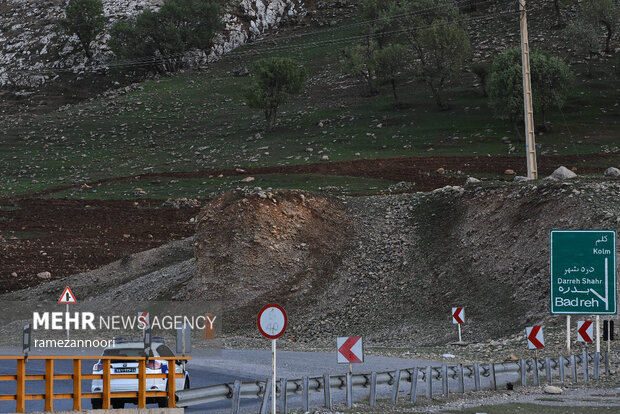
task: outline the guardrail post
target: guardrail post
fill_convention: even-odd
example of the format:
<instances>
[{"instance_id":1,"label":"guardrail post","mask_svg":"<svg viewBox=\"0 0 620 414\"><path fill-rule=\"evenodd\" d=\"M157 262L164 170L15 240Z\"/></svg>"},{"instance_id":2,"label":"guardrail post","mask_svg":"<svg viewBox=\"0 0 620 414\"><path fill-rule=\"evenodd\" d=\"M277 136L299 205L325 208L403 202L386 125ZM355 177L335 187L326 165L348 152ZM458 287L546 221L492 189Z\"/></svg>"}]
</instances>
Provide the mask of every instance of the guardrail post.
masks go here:
<instances>
[{"instance_id":1,"label":"guardrail post","mask_svg":"<svg viewBox=\"0 0 620 414\"><path fill-rule=\"evenodd\" d=\"M448 377L447 373L448 369L447 368L447 364L443 364L441 373L442 379L442 388L443 394L446 398L448 395Z\"/></svg>"},{"instance_id":2,"label":"guardrail post","mask_svg":"<svg viewBox=\"0 0 620 414\"><path fill-rule=\"evenodd\" d=\"M490 374L490 381L491 389L493 390L497 390L496 376L495 369L495 364L494 362L490 362L489 364Z\"/></svg>"},{"instance_id":3,"label":"guardrail post","mask_svg":"<svg viewBox=\"0 0 620 414\"><path fill-rule=\"evenodd\" d=\"M431 366L427 366L426 369L426 398L431 400L432 396L432 370Z\"/></svg>"},{"instance_id":4,"label":"guardrail post","mask_svg":"<svg viewBox=\"0 0 620 414\"><path fill-rule=\"evenodd\" d=\"M417 390L418 372L418 367L415 367L412 374L411 379L410 402L413 403L411 404L415 403Z\"/></svg>"},{"instance_id":5,"label":"guardrail post","mask_svg":"<svg viewBox=\"0 0 620 414\"><path fill-rule=\"evenodd\" d=\"M231 414L238 414L239 410L240 402L240 393L241 381L239 380L235 380L234 383L232 402L231 410Z\"/></svg>"},{"instance_id":6,"label":"guardrail post","mask_svg":"<svg viewBox=\"0 0 620 414\"><path fill-rule=\"evenodd\" d=\"M526 386L527 384L527 380L526 376L527 372L527 368L525 359L521 359L521 368L520 366L521 374L521 384L522 386Z\"/></svg>"},{"instance_id":7,"label":"guardrail post","mask_svg":"<svg viewBox=\"0 0 620 414\"><path fill-rule=\"evenodd\" d=\"M351 373L347 371L346 376L346 403L348 408L352 408L353 400L352 377Z\"/></svg>"},{"instance_id":8,"label":"guardrail post","mask_svg":"<svg viewBox=\"0 0 620 414\"><path fill-rule=\"evenodd\" d=\"M82 411L82 395L81 372L82 366L81 359L74 359L73 362L73 411Z\"/></svg>"},{"instance_id":9,"label":"guardrail post","mask_svg":"<svg viewBox=\"0 0 620 414\"><path fill-rule=\"evenodd\" d=\"M458 370L457 388L458 392L463 393L464 393L464 371L463 366L462 364L458 364L457 372Z\"/></svg>"},{"instance_id":10,"label":"guardrail post","mask_svg":"<svg viewBox=\"0 0 620 414\"><path fill-rule=\"evenodd\" d=\"M45 362L45 411L53 411L54 389L54 359L46 359Z\"/></svg>"},{"instance_id":11,"label":"guardrail post","mask_svg":"<svg viewBox=\"0 0 620 414\"><path fill-rule=\"evenodd\" d=\"M545 360L545 364L547 381L550 385L552 382L551 361L550 357L546 357Z\"/></svg>"},{"instance_id":12,"label":"guardrail post","mask_svg":"<svg viewBox=\"0 0 620 414\"><path fill-rule=\"evenodd\" d=\"M605 353L605 375L608 376L610 375L610 370L609 357L609 353L607 350Z\"/></svg>"},{"instance_id":13,"label":"guardrail post","mask_svg":"<svg viewBox=\"0 0 620 414\"><path fill-rule=\"evenodd\" d=\"M582 361L584 377L584 381L586 381L586 383L589 379L588 366L588 356L586 348L584 346L583 352Z\"/></svg>"},{"instance_id":14,"label":"guardrail post","mask_svg":"<svg viewBox=\"0 0 620 414\"><path fill-rule=\"evenodd\" d=\"M16 405L16 413L25 413L25 369L26 363L24 359L17 359L17 374Z\"/></svg>"},{"instance_id":15,"label":"guardrail post","mask_svg":"<svg viewBox=\"0 0 620 414\"><path fill-rule=\"evenodd\" d=\"M594 356L594 377L593 375L594 380L598 380L599 378L599 370L600 356L600 352L596 352Z\"/></svg>"},{"instance_id":16,"label":"guardrail post","mask_svg":"<svg viewBox=\"0 0 620 414\"><path fill-rule=\"evenodd\" d=\"M564 363L565 365L565 360L563 356L560 356L559 359L559 370L560 380L563 384L565 381L565 368Z\"/></svg>"},{"instance_id":17,"label":"guardrail post","mask_svg":"<svg viewBox=\"0 0 620 414\"><path fill-rule=\"evenodd\" d=\"M271 384L272 380L271 377L267 378L267 379L265 383L265 387L263 397L260 408L260 414L266 414L269 406L269 400L271 393Z\"/></svg>"},{"instance_id":18,"label":"guardrail post","mask_svg":"<svg viewBox=\"0 0 620 414\"><path fill-rule=\"evenodd\" d=\"M577 376L577 367L576 356L573 354L572 353L570 357L571 371L573 383L578 381Z\"/></svg>"},{"instance_id":19,"label":"guardrail post","mask_svg":"<svg viewBox=\"0 0 620 414\"><path fill-rule=\"evenodd\" d=\"M308 377L303 377L302 380L303 385L302 386L303 388L302 393L302 408L305 413L309 410L309 381Z\"/></svg>"},{"instance_id":20,"label":"guardrail post","mask_svg":"<svg viewBox=\"0 0 620 414\"><path fill-rule=\"evenodd\" d=\"M473 364L474 368L474 373L475 391L477 392L481 390L480 379L480 368L478 363L477 362Z\"/></svg>"},{"instance_id":21,"label":"guardrail post","mask_svg":"<svg viewBox=\"0 0 620 414\"><path fill-rule=\"evenodd\" d=\"M174 359L168 361L168 408L175 408L176 406L176 362Z\"/></svg>"},{"instance_id":22,"label":"guardrail post","mask_svg":"<svg viewBox=\"0 0 620 414\"><path fill-rule=\"evenodd\" d=\"M397 404L398 395L400 383L401 371L396 369L395 373L395 377L392 394L392 404L395 405Z\"/></svg>"},{"instance_id":23,"label":"guardrail post","mask_svg":"<svg viewBox=\"0 0 620 414\"><path fill-rule=\"evenodd\" d=\"M280 381L280 412L286 414L287 410L287 379L285 378L281 378Z\"/></svg>"},{"instance_id":24,"label":"guardrail post","mask_svg":"<svg viewBox=\"0 0 620 414\"><path fill-rule=\"evenodd\" d=\"M146 408L146 363L145 359L140 359L138 362L139 367L138 368L138 408ZM104 390L106 389L104 385Z\"/></svg>"},{"instance_id":25,"label":"guardrail post","mask_svg":"<svg viewBox=\"0 0 620 414\"><path fill-rule=\"evenodd\" d=\"M375 407L376 395L377 375L377 373L372 371L371 376L370 391L369 400L369 404L371 407Z\"/></svg>"},{"instance_id":26,"label":"guardrail post","mask_svg":"<svg viewBox=\"0 0 620 414\"><path fill-rule=\"evenodd\" d=\"M324 396L325 408L330 409L331 409L331 395L330 382L330 378L328 374L324 374L323 378L324 380Z\"/></svg>"},{"instance_id":27,"label":"guardrail post","mask_svg":"<svg viewBox=\"0 0 620 414\"><path fill-rule=\"evenodd\" d=\"M103 359L103 369L102 380L103 384L102 405L102 409L110 409L110 403L111 405L110 396L110 374L111 366L110 359ZM140 379L139 382L140 385Z\"/></svg>"},{"instance_id":28,"label":"guardrail post","mask_svg":"<svg viewBox=\"0 0 620 414\"><path fill-rule=\"evenodd\" d=\"M535 357L532 361L533 369L533 381L535 386L539 386L539 377L538 366L538 362L536 358Z\"/></svg>"}]
</instances>

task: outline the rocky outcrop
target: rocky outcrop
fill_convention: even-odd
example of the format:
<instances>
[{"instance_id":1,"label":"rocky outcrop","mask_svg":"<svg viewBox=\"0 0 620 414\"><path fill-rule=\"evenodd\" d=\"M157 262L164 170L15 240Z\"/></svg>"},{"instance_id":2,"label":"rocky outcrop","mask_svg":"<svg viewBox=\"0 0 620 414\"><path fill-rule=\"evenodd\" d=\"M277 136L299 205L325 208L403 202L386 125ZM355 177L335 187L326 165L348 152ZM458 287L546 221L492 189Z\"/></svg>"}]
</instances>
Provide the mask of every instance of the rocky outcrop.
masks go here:
<instances>
[{"instance_id":1,"label":"rocky outcrop","mask_svg":"<svg viewBox=\"0 0 620 414\"><path fill-rule=\"evenodd\" d=\"M59 71L79 72L93 66L105 69L107 63L113 56L106 44L109 39L108 30L115 21L137 15L146 9L157 10L164 0L103 0L105 16L109 19L107 29L93 44L93 62L88 62L81 49L76 36L68 36L59 32L58 23L64 16L64 11L68 0L7 0L0 5L0 85L28 86L33 87L40 85L57 76ZM267 31L276 27L284 20L304 15L303 0L231 0L223 15L224 29L216 38L214 47L207 54L202 51L188 54L188 65L202 65L262 34Z\"/></svg>"}]
</instances>

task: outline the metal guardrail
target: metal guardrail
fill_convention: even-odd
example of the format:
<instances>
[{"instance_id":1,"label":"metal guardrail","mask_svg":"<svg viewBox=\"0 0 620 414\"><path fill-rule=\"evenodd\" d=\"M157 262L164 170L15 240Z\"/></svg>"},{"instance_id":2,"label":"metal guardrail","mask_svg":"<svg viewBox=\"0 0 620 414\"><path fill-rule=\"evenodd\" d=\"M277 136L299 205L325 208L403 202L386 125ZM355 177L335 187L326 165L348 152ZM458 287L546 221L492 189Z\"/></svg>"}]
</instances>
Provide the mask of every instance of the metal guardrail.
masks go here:
<instances>
[{"instance_id":1,"label":"metal guardrail","mask_svg":"<svg viewBox=\"0 0 620 414\"><path fill-rule=\"evenodd\" d=\"M16 375L0 375L0 381L16 381L16 394L0 394L0 401L16 401L16 413L25 413L25 400L44 400L45 411L54 412L54 399L73 399L73 410L82 410L82 398L102 398L102 408L109 409L111 404L111 399L116 397L129 398L136 398L139 408L146 408L146 396L153 397L168 397L169 407L175 407L176 403L174 378L182 378L182 374L176 374L174 369L169 370L167 374L146 374L146 357L96 356L29 356L27 360L45 360L45 375L34 375L26 374L26 358L22 356L0 356L0 360L16 360ZM138 361L138 374L113 374L111 368L111 359ZM138 392L111 393L110 383L112 379L138 379ZM103 364L103 374L82 374L82 364L83 360L101 360ZM169 386L167 391L154 392L146 390L146 379L167 378ZM73 360L73 374L55 374L54 362L58 360ZM45 392L41 394L26 394L26 381L45 381ZM102 392L82 392L82 380L102 380ZM54 393L54 383L58 380L70 380L74 383L72 393ZM189 357L157 357L151 359L167 360L170 365L174 366L176 360L189 360Z\"/></svg>"},{"instance_id":2,"label":"metal guardrail","mask_svg":"<svg viewBox=\"0 0 620 414\"><path fill-rule=\"evenodd\" d=\"M416 367L399 370L358 374L328 375L295 379L281 379L276 387L280 402L280 412L287 412L287 394L302 395L303 410L309 409L309 393L324 393L324 407L331 409L331 390L345 390L347 395L347 406L352 407L352 389L369 389L370 395L369 404L374 407L377 386L392 386L392 401L395 405L398 398L400 383L404 381L411 384L410 401L415 403L418 381L426 382L426 397L430 398L433 394L432 383L427 379L442 380L442 394L447 395L449 390L448 379L457 380L457 392L465 392L464 378L473 378L475 391L481 391L481 377L489 377L491 389L497 389L496 377L500 374L521 374L521 385L527 385L527 373L533 373L533 385L539 385L539 371L545 372L547 381L551 382L552 370L559 371L560 382L564 382L566 378L565 369L569 368L573 382L578 380L577 369L578 365L582 365L583 377L585 381L589 380L588 366L590 362L594 362L594 379L598 379L598 371L600 360L600 354L586 355L585 351L583 356L573 355L569 357L547 358L539 360L519 360L496 363L464 365L448 365ZM260 413L266 413L270 392L264 393L271 388L271 378L264 381L244 382L238 381L206 387L176 391L177 406L184 407L232 399L232 413L238 412L241 399L262 399ZM606 373L608 373L608 358L606 354ZM582 364L587 357L588 364Z\"/></svg>"}]
</instances>

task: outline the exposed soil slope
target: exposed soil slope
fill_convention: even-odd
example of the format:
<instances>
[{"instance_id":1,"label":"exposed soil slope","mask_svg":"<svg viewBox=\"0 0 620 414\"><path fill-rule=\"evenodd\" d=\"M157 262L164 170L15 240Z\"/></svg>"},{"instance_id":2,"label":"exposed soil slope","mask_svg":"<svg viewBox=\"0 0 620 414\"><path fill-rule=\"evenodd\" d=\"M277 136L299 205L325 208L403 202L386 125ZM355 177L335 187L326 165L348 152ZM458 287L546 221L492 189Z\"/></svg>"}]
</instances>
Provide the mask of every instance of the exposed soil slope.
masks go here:
<instances>
[{"instance_id":1,"label":"exposed soil slope","mask_svg":"<svg viewBox=\"0 0 620 414\"><path fill-rule=\"evenodd\" d=\"M346 212L344 205L338 199L299 191L278 191L252 194L227 193L209 203L200 214L196 238L196 274L189 290L192 299L199 297L204 300L220 302L226 310L247 309L251 313L263 302L289 298L303 307L305 297L330 285L334 276L334 268L338 266L348 243L354 233L350 216Z\"/></svg>"}]
</instances>

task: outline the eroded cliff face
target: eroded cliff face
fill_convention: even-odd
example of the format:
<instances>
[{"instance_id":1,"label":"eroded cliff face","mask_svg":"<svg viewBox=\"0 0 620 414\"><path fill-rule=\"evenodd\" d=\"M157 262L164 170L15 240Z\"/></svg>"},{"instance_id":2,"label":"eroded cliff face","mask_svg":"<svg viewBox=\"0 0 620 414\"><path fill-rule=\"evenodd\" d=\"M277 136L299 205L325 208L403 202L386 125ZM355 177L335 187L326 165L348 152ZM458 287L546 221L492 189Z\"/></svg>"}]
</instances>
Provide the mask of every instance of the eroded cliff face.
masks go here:
<instances>
[{"instance_id":1,"label":"eroded cliff face","mask_svg":"<svg viewBox=\"0 0 620 414\"><path fill-rule=\"evenodd\" d=\"M64 70L78 72L86 70L88 66L100 66L105 69L105 63L114 57L107 46L110 26L118 20L138 15L145 9L157 10L164 0L103 0L104 13L108 20L106 31L93 42L93 62L88 62L81 50L77 37L62 34L58 28L58 22L65 17L64 10L69 0L6 0L0 4L0 85L26 86L35 87L55 78L58 72ZM235 48L270 29L277 27L283 20L305 15L304 0L231 0L225 8L223 17L224 29L216 38L212 50L207 53L195 51L187 62L193 65L202 65Z\"/></svg>"}]
</instances>

